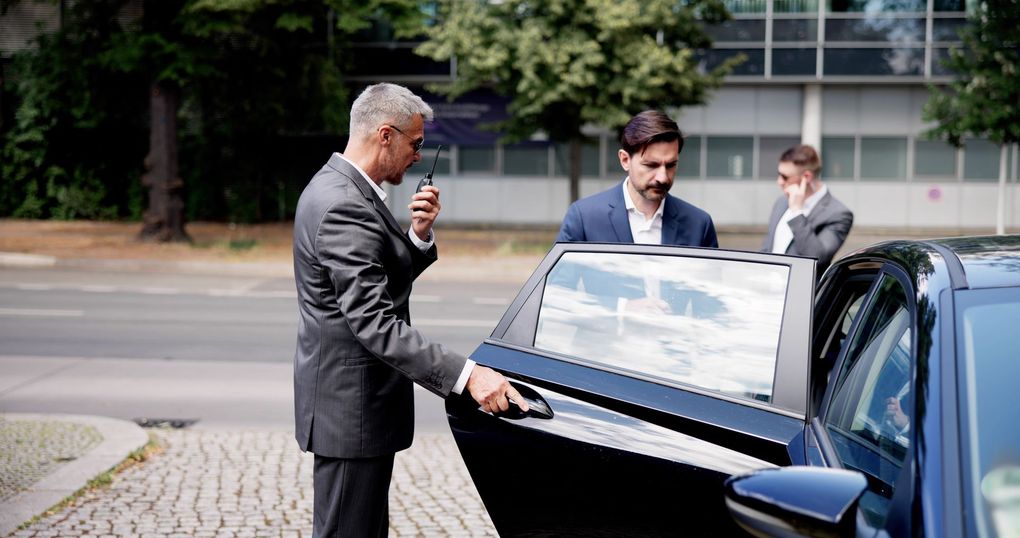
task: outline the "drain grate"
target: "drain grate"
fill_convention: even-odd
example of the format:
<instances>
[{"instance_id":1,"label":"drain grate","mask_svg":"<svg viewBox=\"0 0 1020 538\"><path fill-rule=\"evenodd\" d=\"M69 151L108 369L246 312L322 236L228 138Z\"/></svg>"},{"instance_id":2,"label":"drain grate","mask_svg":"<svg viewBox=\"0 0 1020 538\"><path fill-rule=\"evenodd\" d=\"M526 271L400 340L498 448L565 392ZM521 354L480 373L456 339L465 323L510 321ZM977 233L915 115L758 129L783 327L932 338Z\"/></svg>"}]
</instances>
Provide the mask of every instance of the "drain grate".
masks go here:
<instances>
[{"instance_id":1,"label":"drain grate","mask_svg":"<svg viewBox=\"0 0 1020 538\"><path fill-rule=\"evenodd\" d=\"M166 428L179 429L188 427L196 423L200 419L178 418L158 418L143 417L132 419L135 423L144 428Z\"/></svg>"}]
</instances>

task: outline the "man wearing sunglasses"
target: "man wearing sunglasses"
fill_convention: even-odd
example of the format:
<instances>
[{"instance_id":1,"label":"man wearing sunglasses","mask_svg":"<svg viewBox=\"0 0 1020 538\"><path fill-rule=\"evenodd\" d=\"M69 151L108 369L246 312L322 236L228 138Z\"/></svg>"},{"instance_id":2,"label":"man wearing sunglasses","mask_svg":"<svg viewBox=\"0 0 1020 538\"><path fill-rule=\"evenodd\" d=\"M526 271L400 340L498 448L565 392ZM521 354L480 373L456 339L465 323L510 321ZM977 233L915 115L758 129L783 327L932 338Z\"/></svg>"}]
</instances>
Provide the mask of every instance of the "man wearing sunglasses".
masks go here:
<instances>
[{"instance_id":1,"label":"man wearing sunglasses","mask_svg":"<svg viewBox=\"0 0 1020 538\"><path fill-rule=\"evenodd\" d=\"M820 277L830 264L835 254L841 247L852 226L854 214L830 193L828 187L820 180L821 161L815 149L809 145L800 145L784 151L779 160L777 183L783 194L776 201L772 209L769 224L769 230L763 242L761 251L812 257L818 260L816 276Z\"/></svg>"},{"instance_id":2,"label":"man wearing sunglasses","mask_svg":"<svg viewBox=\"0 0 1020 538\"><path fill-rule=\"evenodd\" d=\"M431 185L414 194L408 207L412 225L405 232L386 206L382 183L400 184L407 169L419 160L424 140L424 122L432 119L432 108L406 88L390 83L368 86L352 104L349 141L343 154L335 153L303 190L295 215L293 251L299 318L294 374L296 438L301 449L315 454L313 477L313 536L388 536L388 492L395 452L411 446L414 422L412 381L442 397L468 392L485 412L506 411L513 400L525 413L529 407L503 376L433 342L410 325L409 298L414 279L438 258L432 228L440 210L439 189Z\"/></svg>"}]
</instances>

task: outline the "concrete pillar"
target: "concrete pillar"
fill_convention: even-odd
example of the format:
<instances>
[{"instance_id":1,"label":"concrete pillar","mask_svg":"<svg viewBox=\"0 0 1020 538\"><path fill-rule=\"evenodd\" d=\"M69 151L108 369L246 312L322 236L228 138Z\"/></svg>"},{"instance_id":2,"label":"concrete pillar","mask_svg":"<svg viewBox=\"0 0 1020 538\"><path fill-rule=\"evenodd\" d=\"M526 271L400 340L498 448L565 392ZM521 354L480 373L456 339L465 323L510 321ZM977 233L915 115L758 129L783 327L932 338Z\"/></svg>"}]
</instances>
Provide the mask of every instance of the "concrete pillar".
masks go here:
<instances>
[{"instance_id":1,"label":"concrete pillar","mask_svg":"<svg viewBox=\"0 0 1020 538\"><path fill-rule=\"evenodd\" d=\"M805 84L803 91L802 136L801 144L808 144L820 151L821 144L822 98L821 84Z\"/></svg>"}]
</instances>

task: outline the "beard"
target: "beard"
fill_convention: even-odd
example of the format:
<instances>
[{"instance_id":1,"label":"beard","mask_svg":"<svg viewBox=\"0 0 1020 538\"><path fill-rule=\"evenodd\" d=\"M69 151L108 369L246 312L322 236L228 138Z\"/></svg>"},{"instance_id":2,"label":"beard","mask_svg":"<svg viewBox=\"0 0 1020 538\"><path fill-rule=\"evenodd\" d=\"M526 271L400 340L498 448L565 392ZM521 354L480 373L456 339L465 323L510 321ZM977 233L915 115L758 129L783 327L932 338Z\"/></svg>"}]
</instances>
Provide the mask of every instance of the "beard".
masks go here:
<instances>
[{"instance_id":1,"label":"beard","mask_svg":"<svg viewBox=\"0 0 1020 538\"><path fill-rule=\"evenodd\" d=\"M639 195L646 200L657 202L663 200L668 193L672 186L672 183L667 184L658 182L651 182L641 189L636 189Z\"/></svg>"}]
</instances>

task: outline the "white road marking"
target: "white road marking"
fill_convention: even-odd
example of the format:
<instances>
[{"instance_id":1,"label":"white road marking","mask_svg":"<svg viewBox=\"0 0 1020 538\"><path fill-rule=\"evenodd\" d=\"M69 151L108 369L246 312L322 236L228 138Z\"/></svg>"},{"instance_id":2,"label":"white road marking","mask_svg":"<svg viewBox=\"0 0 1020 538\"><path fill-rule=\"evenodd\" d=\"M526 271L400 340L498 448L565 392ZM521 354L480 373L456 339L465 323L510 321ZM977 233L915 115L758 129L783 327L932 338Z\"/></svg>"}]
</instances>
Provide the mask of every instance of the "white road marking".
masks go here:
<instances>
[{"instance_id":1,"label":"white road marking","mask_svg":"<svg viewBox=\"0 0 1020 538\"><path fill-rule=\"evenodd\" d=\"M181 294L180 290L173 288L164 288L148 287L146 288L141 288L137 289L138 293L146 294L163 295L174 295Z\"/></svg>"},{"instance_id":2,"label":"white road marking","mask_svg":"<svg viewBox=\"0 0 1020 538\"><path fill-rule=\"evenodd\" d=\"M24 284L16 284L16 289L28 291L46 291L55 289L55 286L47 284L42 284L26 283Z\"/></svg>"},{"instance_id":3,"label":"white road marking","mask_svg":"<svg viewBox=\"0 0 1020 538\"><path fill-rule=\"evenodd\" d=\"M36 309L0 308L0 315L11 316L51 317L80 317L84 315L84 311L80 310L60 310L50 309L51 310Z\"/></svg>"},{"instance_id":4,"label":"white road marking","mask_svg":"<svg viewBox=\"0 0 1020 538\"><path fill-rule=\"evenodd\" d=\"M105 285L87 285L79 287L80 291L96 293L111 293L117 291L117 289L115 286Z\"/></svg>"}]
</instances>

